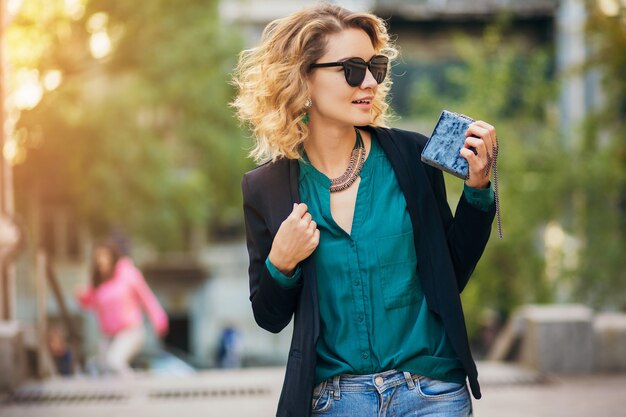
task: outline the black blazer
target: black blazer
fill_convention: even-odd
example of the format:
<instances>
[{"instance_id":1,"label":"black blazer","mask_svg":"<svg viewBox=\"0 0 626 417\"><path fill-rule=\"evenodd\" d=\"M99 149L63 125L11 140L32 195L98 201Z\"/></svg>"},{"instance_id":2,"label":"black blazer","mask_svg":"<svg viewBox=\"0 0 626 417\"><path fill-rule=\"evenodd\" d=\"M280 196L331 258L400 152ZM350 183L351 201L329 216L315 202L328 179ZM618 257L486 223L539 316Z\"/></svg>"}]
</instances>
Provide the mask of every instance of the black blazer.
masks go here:
<instances>
[{"instance_id":1,"label":"black blazer","mask_svg":"<svg viewBox=\"0 0 626 417\"><path fill-rule=\"evenodd\" d=\"M392 166L406 201L413 227L419 274L429 309L440 317L451 344L467 374L471 390L475 398L481 398L475 363L471 355L460 298L460 293L467 283L488 241L495 212L495 205L487 212L476 209L461 195L454 218L448 205L442 172L421 162L420 155L427 138L421 134L395 129L364 127L363 129L374 131ZM281 287L271 276L265 265L275 235L283 220L291 213L294 202L300 202L298 185L299 167L297 160L280 159L275 162L262 165L245 174L242 183L249 264L250 298L255 319L259 326L277 334L294 318L294 328L285 377L277 412L278 417L301 417L310 415L316 360L316 343L319 333L319 310L315 266L311 256L301 263L303 275L298 285L288 289Z\"/></svg>"}]
</instances>

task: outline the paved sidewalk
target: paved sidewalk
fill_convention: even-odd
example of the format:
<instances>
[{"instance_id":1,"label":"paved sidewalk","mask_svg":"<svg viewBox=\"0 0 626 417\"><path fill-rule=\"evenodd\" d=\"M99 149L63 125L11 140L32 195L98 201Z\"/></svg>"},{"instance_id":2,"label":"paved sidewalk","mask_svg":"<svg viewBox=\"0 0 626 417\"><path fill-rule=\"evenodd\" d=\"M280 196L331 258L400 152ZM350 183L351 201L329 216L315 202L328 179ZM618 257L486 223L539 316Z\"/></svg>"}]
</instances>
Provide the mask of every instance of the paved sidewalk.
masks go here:
<instances>
[{"instance_id":1,"label":"paved sidewalk","mask_svg":"<svg viewBox=\"0 0 626 417\"><path fill-rule=\"evenodd\" d=\"M37 384L29 384L20 389L12 400L8 398L0 399L0 417L138 417L143 416L162 417L223 417L270 417L274 415L285 368L257 368L253 369L205 371L192 376L164 377L149 375L138 375L130 379L103 378L99 379L88 378L54 379ZM476 417L626 417L626 375L548 377L510 365L479 362L478 366L483 394L483 399L473 402Z\"/></svg>"},{"instance_id":2,"label":"paved sidewalk","mask_svg":"<svg viewBox=\"0 0 626 417\"><path fill-rule=\"evenodd\" d=\"M481 400L474 401L474 417L626 417L626 375L605 375L556 377L550 378L548 382L541 384L493 386L486 386L482 391L483 396Z\"/></svg>"}]
</instances>

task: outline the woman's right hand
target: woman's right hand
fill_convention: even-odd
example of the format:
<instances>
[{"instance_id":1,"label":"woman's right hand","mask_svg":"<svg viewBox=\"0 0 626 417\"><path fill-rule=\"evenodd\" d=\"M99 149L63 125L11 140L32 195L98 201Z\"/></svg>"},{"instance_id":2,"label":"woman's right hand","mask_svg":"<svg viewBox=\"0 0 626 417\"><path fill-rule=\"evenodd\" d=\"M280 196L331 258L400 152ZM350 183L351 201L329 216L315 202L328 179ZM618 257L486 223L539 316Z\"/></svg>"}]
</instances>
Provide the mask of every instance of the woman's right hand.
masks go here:
<instances>
[{"instance_id":1,"label":"woman's right hand","mask_svg":"<svg viewBox=\"0 0 626 417\"><path fill-rule=\"evenodd\" d=\"M293 209L291 213L281 224L273 241L269 256L270 262L282 273L288 276L292 275L298 263L305 259L315 250L319 243L320 232L317 228L316 222L312 220L312 216L308 211L307 205L303 203L298 204L294 203Z\"/></svg>"}]
</instances>

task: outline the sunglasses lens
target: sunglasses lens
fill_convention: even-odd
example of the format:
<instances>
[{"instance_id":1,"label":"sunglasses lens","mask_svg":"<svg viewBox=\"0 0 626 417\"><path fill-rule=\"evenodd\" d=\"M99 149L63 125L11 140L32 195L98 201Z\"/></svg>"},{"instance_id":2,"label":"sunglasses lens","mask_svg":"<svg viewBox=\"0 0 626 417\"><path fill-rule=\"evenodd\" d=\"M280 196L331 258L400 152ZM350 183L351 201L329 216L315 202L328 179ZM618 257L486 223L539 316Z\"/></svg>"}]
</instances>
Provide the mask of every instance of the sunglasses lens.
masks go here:
<instances>
[{"instance_id":1,"label":"sunglasses lens","mask_svg":"<svg viewBox=\"0 0 626 417\"><path fill-rule=\"evenodd\" d=\"M375 56L370 62L370 69L374 78L378 84L381 84L384 80L386 76L388 64L388 58L384 56Z\"/></svg>"},{"instance_id":2,"label":"sunglasses lens","mask_svg":"<svg viewBox=\"0 0 626 417\"><path fill-rule=\"evenodd\" d=\"M349 60L344 63L344 69L346 80L350 86L355 87L361 85L361 84L365 78L367 67L367 63L360 59L354 58Z\"/></svg>"},{"instance_id":3,"label":"sunglasses lens","mask_svg":"<svg viewBox=\"0 0 626 417\"><path fill-rule=\"evenodd\" d=\"M350 86L355 87L361 85L365 78L367 69L369 68L374 78L378 84L382 83L386 77L388 61L388 58L384 56L376 56L368 63L359 58L353 58L344 62L344 69L346 80Z\"/></svg>"}]
</instances>

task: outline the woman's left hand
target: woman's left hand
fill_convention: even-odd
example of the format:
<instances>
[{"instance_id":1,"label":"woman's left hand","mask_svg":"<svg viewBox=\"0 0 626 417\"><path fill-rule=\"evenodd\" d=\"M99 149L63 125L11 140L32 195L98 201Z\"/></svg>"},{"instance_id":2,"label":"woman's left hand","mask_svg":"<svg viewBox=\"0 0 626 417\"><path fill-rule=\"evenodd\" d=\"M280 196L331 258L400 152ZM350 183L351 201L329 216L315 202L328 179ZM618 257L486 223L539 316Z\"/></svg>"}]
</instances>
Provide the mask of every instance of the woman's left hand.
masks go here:
<instances>
[{"instance_id":1,"label":"woman's left hand","mask_svg":"<svg viewBox=\"0 0 626 417\"><path fill-rule=\"evenodd\" d=\"M491 167L493 158L493 146L497 147L496 129L493 126L481 120L477 120L470 124L465 134L467 136L464 148L461 149L460 154L468 161L469 167L469 177L465 182L469 187L478 188L487 188L490 180ZM469 148L475 148L475 152Z\"/></svg>"}]
</instances>

